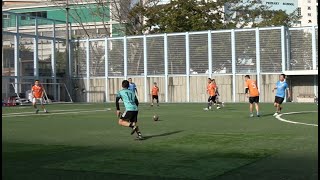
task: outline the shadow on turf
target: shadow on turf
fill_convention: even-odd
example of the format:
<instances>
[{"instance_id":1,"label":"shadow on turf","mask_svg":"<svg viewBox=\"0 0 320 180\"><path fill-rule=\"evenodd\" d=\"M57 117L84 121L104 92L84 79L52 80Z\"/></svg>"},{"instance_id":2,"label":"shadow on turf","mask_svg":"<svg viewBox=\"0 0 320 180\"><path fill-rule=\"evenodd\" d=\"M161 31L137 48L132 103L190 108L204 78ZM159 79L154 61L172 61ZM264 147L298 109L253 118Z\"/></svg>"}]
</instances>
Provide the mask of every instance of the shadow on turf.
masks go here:
<instances>
[{"instance_id":1,"label":"shadow on turf","mask_svg":"<svg viewBox=\"0 0 320 180\"><path fill-rule=\"evenodd\" d=\"M165 133L155 135L145 136L144 135L144 140L145 140L156 137L168 136L174 134L182 132L184 130L178 130L180 131L176 131Z\"/></svg>"}]
</instances>

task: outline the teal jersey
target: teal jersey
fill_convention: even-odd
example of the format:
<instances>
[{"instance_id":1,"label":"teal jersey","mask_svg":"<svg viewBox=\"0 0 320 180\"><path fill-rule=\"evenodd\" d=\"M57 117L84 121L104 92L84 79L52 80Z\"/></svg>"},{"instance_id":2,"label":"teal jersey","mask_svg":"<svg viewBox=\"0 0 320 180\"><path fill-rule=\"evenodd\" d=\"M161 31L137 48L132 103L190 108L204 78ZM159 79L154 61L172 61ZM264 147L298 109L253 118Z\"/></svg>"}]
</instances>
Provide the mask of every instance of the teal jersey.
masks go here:
<instances>
[{"instance_id":1,"label":"teal jersey","mask_svg":"<svg viewBox=\"0 0 320 180\"><path fill-rule=\"evenodd\" d=\"M124 105L126 109L126 111L138 111L138 107L135 102L136 96L134 92L130 90L126 89L123 89L118 92L117 97L121 98L124 103Z\"/></svg>"}]
</instances>

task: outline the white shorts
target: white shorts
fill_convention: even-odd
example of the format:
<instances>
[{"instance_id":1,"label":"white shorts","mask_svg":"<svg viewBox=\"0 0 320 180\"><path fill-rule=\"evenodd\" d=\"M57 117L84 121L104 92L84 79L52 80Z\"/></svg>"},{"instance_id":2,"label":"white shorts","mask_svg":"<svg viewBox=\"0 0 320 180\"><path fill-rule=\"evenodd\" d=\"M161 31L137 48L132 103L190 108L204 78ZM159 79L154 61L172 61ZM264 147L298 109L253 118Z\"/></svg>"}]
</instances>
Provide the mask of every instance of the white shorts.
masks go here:
<instances>
[{"instance_id":1,"label":"white shorts","mask_svg":"<svg viewBox=\"0 0 320 180\"><path fill-rule=\"evenodd\" d=\"M33 98L32 101L32 103L40 102L41 106L43 103L43 98Z\"/></svg>"}]
</instances>

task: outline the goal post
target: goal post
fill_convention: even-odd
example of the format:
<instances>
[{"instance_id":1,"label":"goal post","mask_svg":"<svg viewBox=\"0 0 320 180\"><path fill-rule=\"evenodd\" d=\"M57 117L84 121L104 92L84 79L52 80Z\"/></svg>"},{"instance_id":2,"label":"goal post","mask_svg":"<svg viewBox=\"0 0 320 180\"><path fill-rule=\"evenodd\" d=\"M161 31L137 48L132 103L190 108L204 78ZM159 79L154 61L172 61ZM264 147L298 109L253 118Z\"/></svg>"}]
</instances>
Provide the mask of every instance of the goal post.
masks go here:
<instances>
[{"instance_id":1,"label":"goal post","mask_svg":"<svg viewBox=\"0 0 320 180\"><path fill-rule=\"evenodd\" d=\"M44 90L44 104L61 103L73 103L73 101L69 91L65 83L40 83ZM9 97L6 98L14 98L16 99L16 103L22 105L30 104L32 102L32 98L31 89L34 83L28 82L13 83L15 82L9 84L13 88L10 88Z\"/></svg>"}]
</instances>

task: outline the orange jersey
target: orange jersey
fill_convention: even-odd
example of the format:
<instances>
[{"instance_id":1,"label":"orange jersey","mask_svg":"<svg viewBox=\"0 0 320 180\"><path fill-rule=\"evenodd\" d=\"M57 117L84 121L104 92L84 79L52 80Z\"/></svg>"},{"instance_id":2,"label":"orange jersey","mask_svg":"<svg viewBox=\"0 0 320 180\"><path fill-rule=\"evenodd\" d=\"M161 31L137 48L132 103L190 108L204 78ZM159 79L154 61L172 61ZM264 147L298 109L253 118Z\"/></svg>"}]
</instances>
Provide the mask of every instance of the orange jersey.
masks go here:
<instances>
[{"instance_id":1,"label":"orange jersey","mask_svg":"<svg viewBox=\"0 0 320 180\"><path fill-rule=\"evenodd\" d=\"M215 96L216 95L216 91L214 90L216 90L216 86L215 85L210 83L211 84L208 84L207 88L207 92L208 92L210 96Z\"/></svg>"},{"instance_id":2,"label":"orange jersey","mask_svg":"<svg viewBox=\"0 0 320 180\"><path fill-rule=\"evenodd\" d=\"M152 95L156 95L157 97L159 90L160 89L156 86L153 86L151 93L152 91Z\"/></svg>"},{"instance_id":3,"label":"orange jersey","mask_svg":"<svg viewBox=\"0 0 320 180\"><path fill-rule=\"evenodd\" d=\"M42 98L43 88L41 86L37 86L36 85L32 86L32 88L33 94L35 98Z\"/></svg>"},{"instance_id":4,"label":"orange jersey","mask_svg":"<svg viewBox=\"0 0 320 180\"><path fill-rule=\"evenodd\" d=\"M245 88L248 88L249 89L249 93L250 97L260 96L259 95L259 93L256 81L254 80L248 79L245 83Z\"/></svg>"}]
</instances>

